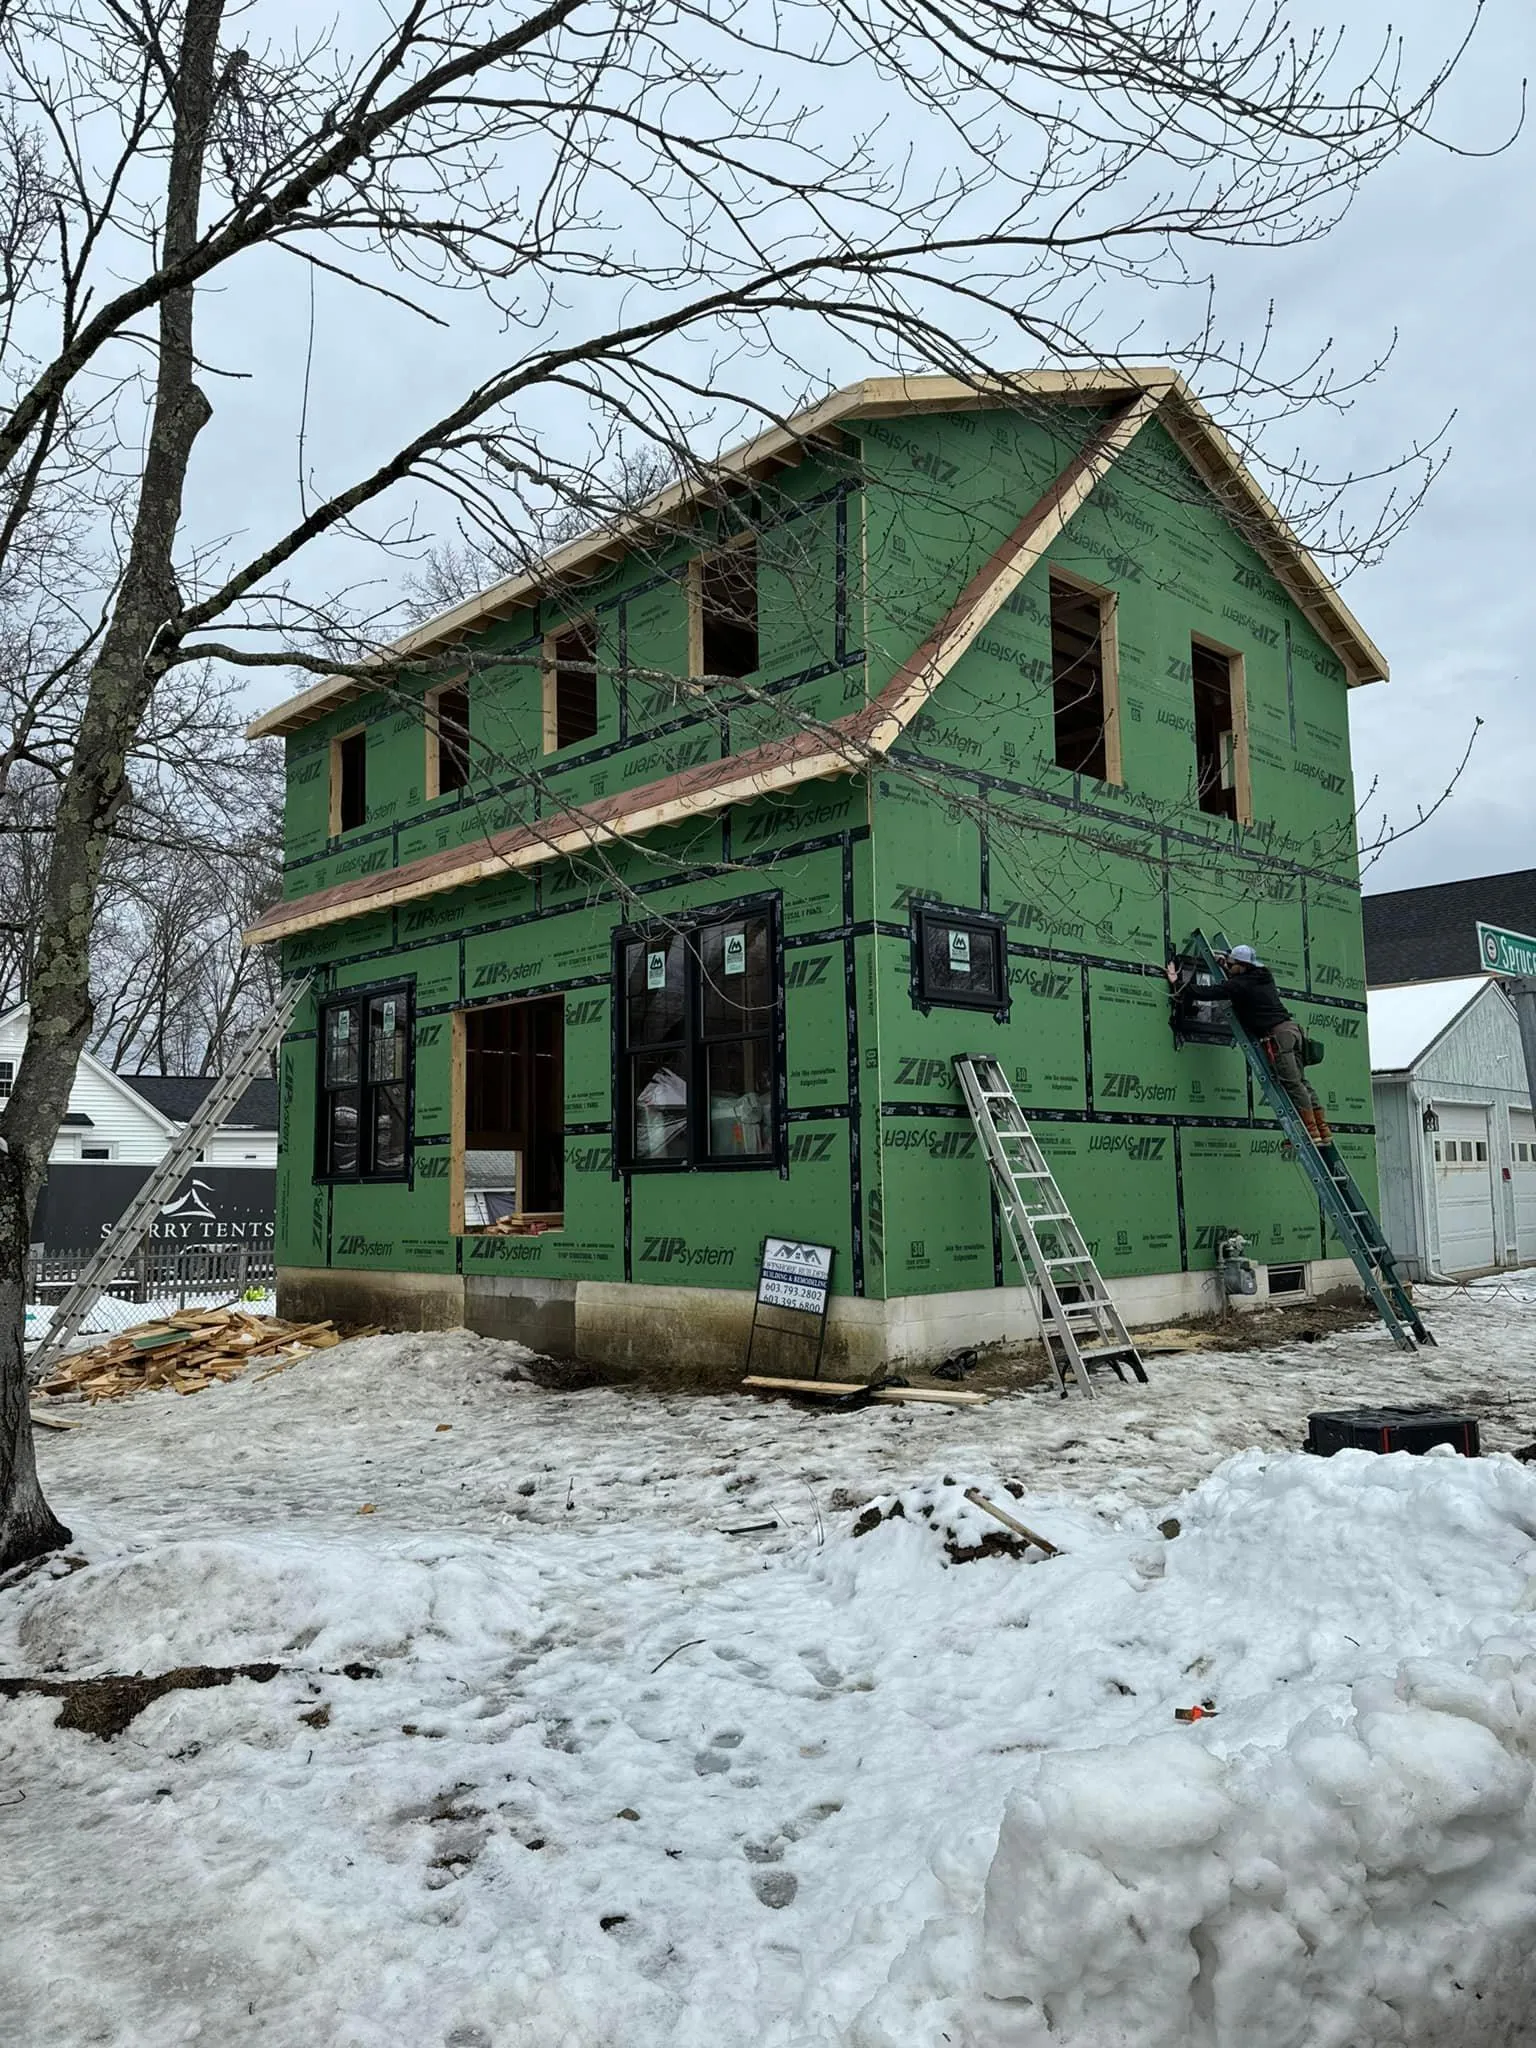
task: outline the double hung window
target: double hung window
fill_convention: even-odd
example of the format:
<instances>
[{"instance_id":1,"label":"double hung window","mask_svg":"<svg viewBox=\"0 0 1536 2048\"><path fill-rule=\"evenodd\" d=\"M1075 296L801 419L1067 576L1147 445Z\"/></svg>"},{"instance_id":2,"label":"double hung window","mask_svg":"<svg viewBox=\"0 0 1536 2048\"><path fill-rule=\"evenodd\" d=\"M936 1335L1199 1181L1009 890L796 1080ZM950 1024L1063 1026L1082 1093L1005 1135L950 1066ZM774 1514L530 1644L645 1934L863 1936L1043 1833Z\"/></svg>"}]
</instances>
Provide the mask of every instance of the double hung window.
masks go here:
<instances>
[{"instance_id":1,"label":"double hung window","mask_svg":"<svg viewBox=\"0 0 1536 2048\"><path fill-rule=\"evenodd\" d=\"M319 1127L317 1137L316 1178L324 1180L405 1180L409 1169L410 1059L410 1005L407 987L358 992L323 1004L320 1019Z\"/></svg>"},{"instance_id":2,"label":"double hung window","mask_svg":"<svg viewBox=\"0 0 1536 2048\"><path fill-rule=\"evenodd\" d=\"M615 1095L621 1121L619 1155L626 1168L761 1166L778 1164L779 1052L781 991L773 904L760 901L731 915L622 933L618 941L619 1070Z\"/></svg>"}]
</instances>

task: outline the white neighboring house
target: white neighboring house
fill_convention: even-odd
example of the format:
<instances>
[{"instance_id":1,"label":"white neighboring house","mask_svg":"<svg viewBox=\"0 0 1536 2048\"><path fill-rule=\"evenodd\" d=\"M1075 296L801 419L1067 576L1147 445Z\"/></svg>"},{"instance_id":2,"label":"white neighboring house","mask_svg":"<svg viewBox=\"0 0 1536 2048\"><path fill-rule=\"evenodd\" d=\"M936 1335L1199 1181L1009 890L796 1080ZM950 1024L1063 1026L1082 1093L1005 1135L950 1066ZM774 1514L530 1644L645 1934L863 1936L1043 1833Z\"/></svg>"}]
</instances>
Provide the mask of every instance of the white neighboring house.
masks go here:
<instances>
[{"instance_id":1,"label":"white neighboring house","mask_svg":"<svg viewBox=\"0 0 1536 2048\"><path fill-rule=\"evenodd\" d=\"M211 1077L122 1076L86 1052L80 1059L63 1128L50 1155L50 1164L103 1163L151 1166L159 1162L212 1087ZM275 1080L258 1080L249 1086L224 1124L208 1140L199 1161L210 1166L275 1168L277 1153L277 1094ZM27 1035L29 1012L24 1004L0 1016L0 1101L8 1098Z\"/></svg>"},{"instance_id":2,"label":"white neighboring house","mask_svg":"<svg viewBox=\"0 0 1536 2048\"><path fill-rule=\"evenodd\" d=\"M1536 1132L1514 1005L1494 978L1476 975L1368 990L1369 1032L1383 1227L1410 1278L1457 1277L1536 1262Z\"/></svg>"},{"instance_id":3,"label":"white neighboring house","mask_svg":"<svg viewBox=\"0 0 1536 2048\"><path fill-rule=\"evenodd\" d=\"M48 1251L73 1252L100 1242L194 1116L215 1082L209 1077L122 1076L87 1053L79 1062L64 1123L49 1157L49 1171L33 1224L34 1239ZM189 1175L165 1197L151 1235L155 1241L181 1246L241 1243L270 1246L274 1231L278 1109L276 1081L265 1079L251 1082L223 1124L208 1136ZM29 1018L25 1005L0 1016L0 1103L9 1096L24 1047Z\"/></svg>"}]
</instances>

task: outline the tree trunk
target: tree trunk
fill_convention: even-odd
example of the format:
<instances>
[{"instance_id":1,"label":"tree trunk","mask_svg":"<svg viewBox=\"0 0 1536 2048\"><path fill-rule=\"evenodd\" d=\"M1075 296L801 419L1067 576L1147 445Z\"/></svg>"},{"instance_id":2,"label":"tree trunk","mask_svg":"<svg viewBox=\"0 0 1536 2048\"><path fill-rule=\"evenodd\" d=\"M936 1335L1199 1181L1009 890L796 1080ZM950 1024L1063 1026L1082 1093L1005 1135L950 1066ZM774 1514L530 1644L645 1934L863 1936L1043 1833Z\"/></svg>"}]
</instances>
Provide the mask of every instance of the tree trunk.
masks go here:
<instances>
[{"instance_id":1,"label":"tree trunk","mask_svg":"<svg viewBox=\"0 0 1536 2048\"><path fill-rule=\"evenodd\" d=\"M42 1500L35 1474L23 1363L26 1262L31 1219L93 1016L89 979L96 895L115 817L128 793L127 758L165 664L166 642L183 609L173 558L192 446L212 412L195 379L192 291L168 295L160 309L157 383L130 548L116 604L91 673L76 751L58 803L32 975L29 1034L0 1130L9 1150L3 1165L4 1208L0 1212L0 1570L51 1549L67 1537ZM175 263L195 243L224 0L187 0L172 96L174 112L162 257Z\"/></svg>"},{"instance_id":2,"label":"tree trunk","mask_svg":"<svg viewBox=\"0 0 1536 2048\"><path fill-rule=\"evenodd\" d=\"M30 1212L21 1165L8 1154L0 1155L0 1295L0 1571L70 1542L70 1532L58 1522L46 1504L37 1478L23 1352L27 1258L30 1229ZM12 1256L12 1246L19 1243L19 1256Z\"/></svg>"}]
</instances>

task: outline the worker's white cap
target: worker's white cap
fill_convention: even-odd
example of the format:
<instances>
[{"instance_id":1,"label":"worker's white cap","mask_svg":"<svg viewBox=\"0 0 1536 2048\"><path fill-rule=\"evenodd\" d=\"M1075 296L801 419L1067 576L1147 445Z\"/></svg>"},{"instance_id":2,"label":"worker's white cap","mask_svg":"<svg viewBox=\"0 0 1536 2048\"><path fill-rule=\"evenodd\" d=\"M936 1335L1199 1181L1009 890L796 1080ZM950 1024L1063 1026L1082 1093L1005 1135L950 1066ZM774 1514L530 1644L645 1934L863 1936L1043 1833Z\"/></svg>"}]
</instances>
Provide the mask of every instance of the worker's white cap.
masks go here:
<instances>
[{"instance_id":1,"label":"worker's white cap","mask_svg":"<svg viewBox=\"0 0 1536 2048\"><path fill-rule=\"evenodd\" d=\"M1254 948L1246 944L1240 944L1231 949L1230 958L1248 965L1257 965L1261 964Z\"/></svg>"}]
</instances>

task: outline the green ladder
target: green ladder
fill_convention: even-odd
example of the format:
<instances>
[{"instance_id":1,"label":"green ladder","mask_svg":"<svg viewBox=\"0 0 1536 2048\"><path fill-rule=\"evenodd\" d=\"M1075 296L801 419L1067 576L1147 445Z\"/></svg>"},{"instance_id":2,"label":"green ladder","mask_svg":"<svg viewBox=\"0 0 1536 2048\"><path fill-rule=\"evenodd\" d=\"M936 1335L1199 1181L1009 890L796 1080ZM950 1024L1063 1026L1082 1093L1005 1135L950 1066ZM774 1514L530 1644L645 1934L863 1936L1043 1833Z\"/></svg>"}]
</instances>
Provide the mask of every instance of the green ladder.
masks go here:
<instances>
[{"instance_id":1,"label":"green ladder","mask_svg":"<svg viewBox=\"0 0 1536 2048\"><path fill-rule=\"evenodd\" d=\"M1260 1044L1248 1032L1224 1004L1232 1035L1266 1101L1275 1112L1299 1163L1320 1200L1321 1208L1350 1255L1369 1299L1398 1347L1408 1352L1436 1342L1410 1299L1382 1229L1335 1146L1320 1150L1313 1142L1292 1101L1277 1078ZM1227 946L1219 932L1213 945L1199 930L1193 934L1184 952L1219 978L1224 978L1215 953ZM1198 1002L1199 983L1191 983L1178 992Z\"/></svg>"}]
</instances>

